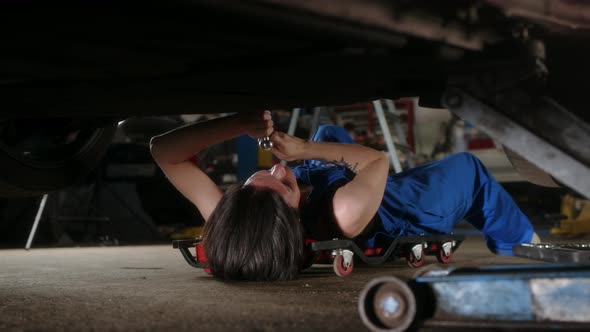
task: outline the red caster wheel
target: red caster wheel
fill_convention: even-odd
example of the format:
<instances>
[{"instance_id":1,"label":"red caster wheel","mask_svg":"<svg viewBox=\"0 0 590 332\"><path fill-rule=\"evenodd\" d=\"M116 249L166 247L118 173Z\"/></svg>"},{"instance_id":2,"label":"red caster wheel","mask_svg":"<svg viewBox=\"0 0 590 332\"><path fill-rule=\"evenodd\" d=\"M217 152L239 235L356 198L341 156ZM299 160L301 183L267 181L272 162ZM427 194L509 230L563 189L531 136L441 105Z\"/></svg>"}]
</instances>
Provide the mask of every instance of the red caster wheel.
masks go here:
<instances>
[{"instance_id":1,"label":"red caster wheel","mask_svg":"<svg viewBox=\"0 0 590 332\"><path fill-rule=\"evenodd\" d=\"M439 262L443 264L448 264L451 262L452 258L453 251L452 250L452 243L450 242L444 242L446 243L442 244L436 253L436 257L438 261Z\"/></svg>"},{"instance_id":2,"label":"red caster wheel","mask_svg":"<svg viewBox=\"0 0 590 332\"><path fill-rule=\"evenodd\" d=\"M414 268L419 267L423 265L425 261L425 254L423 249L422 244L418 244L414 246L409 251L407 255L407 262L409 266Z\"/></svg>"},{"instance_id":3,"label":"red caster wheel","mask_svg":"<svg viewBox=\"0 0 590 332\"><path fill-rule=\"evenodd\" d=\"M354 267L353 258L353 253L348 250L341 250L343 251L334 255L333 267L335 274L341 277L349 275L352 273Z\"/></svg>"}]
</instances>

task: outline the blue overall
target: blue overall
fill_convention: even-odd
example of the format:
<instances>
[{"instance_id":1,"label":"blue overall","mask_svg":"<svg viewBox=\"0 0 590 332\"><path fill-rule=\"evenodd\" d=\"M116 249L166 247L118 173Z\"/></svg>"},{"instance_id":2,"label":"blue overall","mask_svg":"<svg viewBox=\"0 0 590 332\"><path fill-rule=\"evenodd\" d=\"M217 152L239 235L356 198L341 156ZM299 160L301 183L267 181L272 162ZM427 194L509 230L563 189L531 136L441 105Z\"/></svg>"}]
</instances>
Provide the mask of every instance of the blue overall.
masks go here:
<instances>
[{"instance_id":1,"label":"blue overall","mask_svg":"<svg viewBox=\"0 0 590 332\"><path fill-rule=\"evenodd\" d=\"M369 234L362 234L357 242L366 248L374 247L377 238L392 239L399 236L407 236L423 234L450 234L454 226L463 220L468 221L483 233L488 247L492 252L503 255L512 255L512 248L514 244L530 242L533 235L533 228L527 217L523 214L509 195L495 180L479 159L468 153L458 153L441 160L422 165L388 177L383 199L377 213L376 223ZM351 181L355 174L344 166L316 160L306 160L303 165L292 168L300 183L312 185L313 189L308 198L311 202L321 200L328 190L336 181ZM326 125L319 128L311 140L325 142L355 143L343 128L331 125ZM320 214L320 208L313 211L306 211L302 218L305 227L310 227L309 222L317 219L312 214Z\"/></svg>"}]
</instances>

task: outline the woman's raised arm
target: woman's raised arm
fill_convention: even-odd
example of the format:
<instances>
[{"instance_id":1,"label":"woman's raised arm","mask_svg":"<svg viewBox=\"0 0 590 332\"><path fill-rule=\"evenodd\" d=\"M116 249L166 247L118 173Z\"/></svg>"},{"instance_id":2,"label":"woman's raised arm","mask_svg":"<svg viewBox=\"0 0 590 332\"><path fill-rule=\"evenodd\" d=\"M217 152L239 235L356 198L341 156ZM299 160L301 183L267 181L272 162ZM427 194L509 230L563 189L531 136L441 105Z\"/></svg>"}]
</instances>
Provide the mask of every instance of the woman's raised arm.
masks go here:
<instances>
[{"instance_id":1,"label":"woman's raised arm","mask_svg":"<svg viewBox=\"0 0 590 332\"><path fill-rule=\"evenodd\" d=\"M233 115L187 125L152 138L150 144L152 156L172 184L190 201L197 207L205 220L207 220L221 198L223 193L215 183L190 160L197 153L207 147L244 134L257 138L269 135L273 129L273 123L269 112L246 113Z\"/></svg>"}]
</instances>

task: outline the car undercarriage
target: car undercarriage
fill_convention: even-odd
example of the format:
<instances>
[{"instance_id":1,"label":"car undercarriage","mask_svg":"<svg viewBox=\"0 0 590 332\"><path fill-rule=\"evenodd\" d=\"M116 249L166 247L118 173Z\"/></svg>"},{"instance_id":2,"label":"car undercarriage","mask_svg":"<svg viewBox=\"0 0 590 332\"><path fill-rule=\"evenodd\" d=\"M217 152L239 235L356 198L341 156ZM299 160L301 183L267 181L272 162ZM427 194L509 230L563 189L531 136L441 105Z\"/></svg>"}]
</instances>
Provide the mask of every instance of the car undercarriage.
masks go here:
<instances>
[{"instance_id":1,"label":"car undercarriage","mask_svg":"<svg viewBox=\"0 0 590 332\"><path fill-rule=\"evenodd\" d=\"M560 184L590 198L590 113L586 112L585 96L590 69L587 60L590 55L590 5L583 1L488 0L484 1L326 1L261 0L257 1L201 1L68 3L48 5L29 2L9 5L0 12L0 18L9 29L3 29L0 59L0 164L4 167L0 180L0 196L35 195L67 186L85 175L101 160L118 121L135 116L198 113L245 112L258 109L283 109L355 103L387 98L418 97L421 106L447 108L478 126L520 156L547 172Z\"/></svg>"}]
</instances>

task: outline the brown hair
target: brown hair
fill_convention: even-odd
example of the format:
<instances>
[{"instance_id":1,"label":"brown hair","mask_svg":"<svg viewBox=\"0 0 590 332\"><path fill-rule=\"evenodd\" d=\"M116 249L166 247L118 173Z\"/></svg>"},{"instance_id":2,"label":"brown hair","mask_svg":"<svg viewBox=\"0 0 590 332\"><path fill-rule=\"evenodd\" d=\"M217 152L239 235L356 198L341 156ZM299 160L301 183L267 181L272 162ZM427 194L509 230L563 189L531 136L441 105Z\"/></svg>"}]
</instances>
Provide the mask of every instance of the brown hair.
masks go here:
<instances>
[{"instance_id":1,"label":"brown hair","mask_svg":"<svg viewBox=\"0 0 590 332\"><path fill-rule=\"evenodd\" d=\"M278 193L267 188L259 188L252 186L234 186L227 190L210 217L204 228L203 246L212 274L219 279L228 280L286 280L295 278L303 266L304 256L304 249L303 228L299 220L298 210L289 206Z\"/></svg>"}]
</instances>

